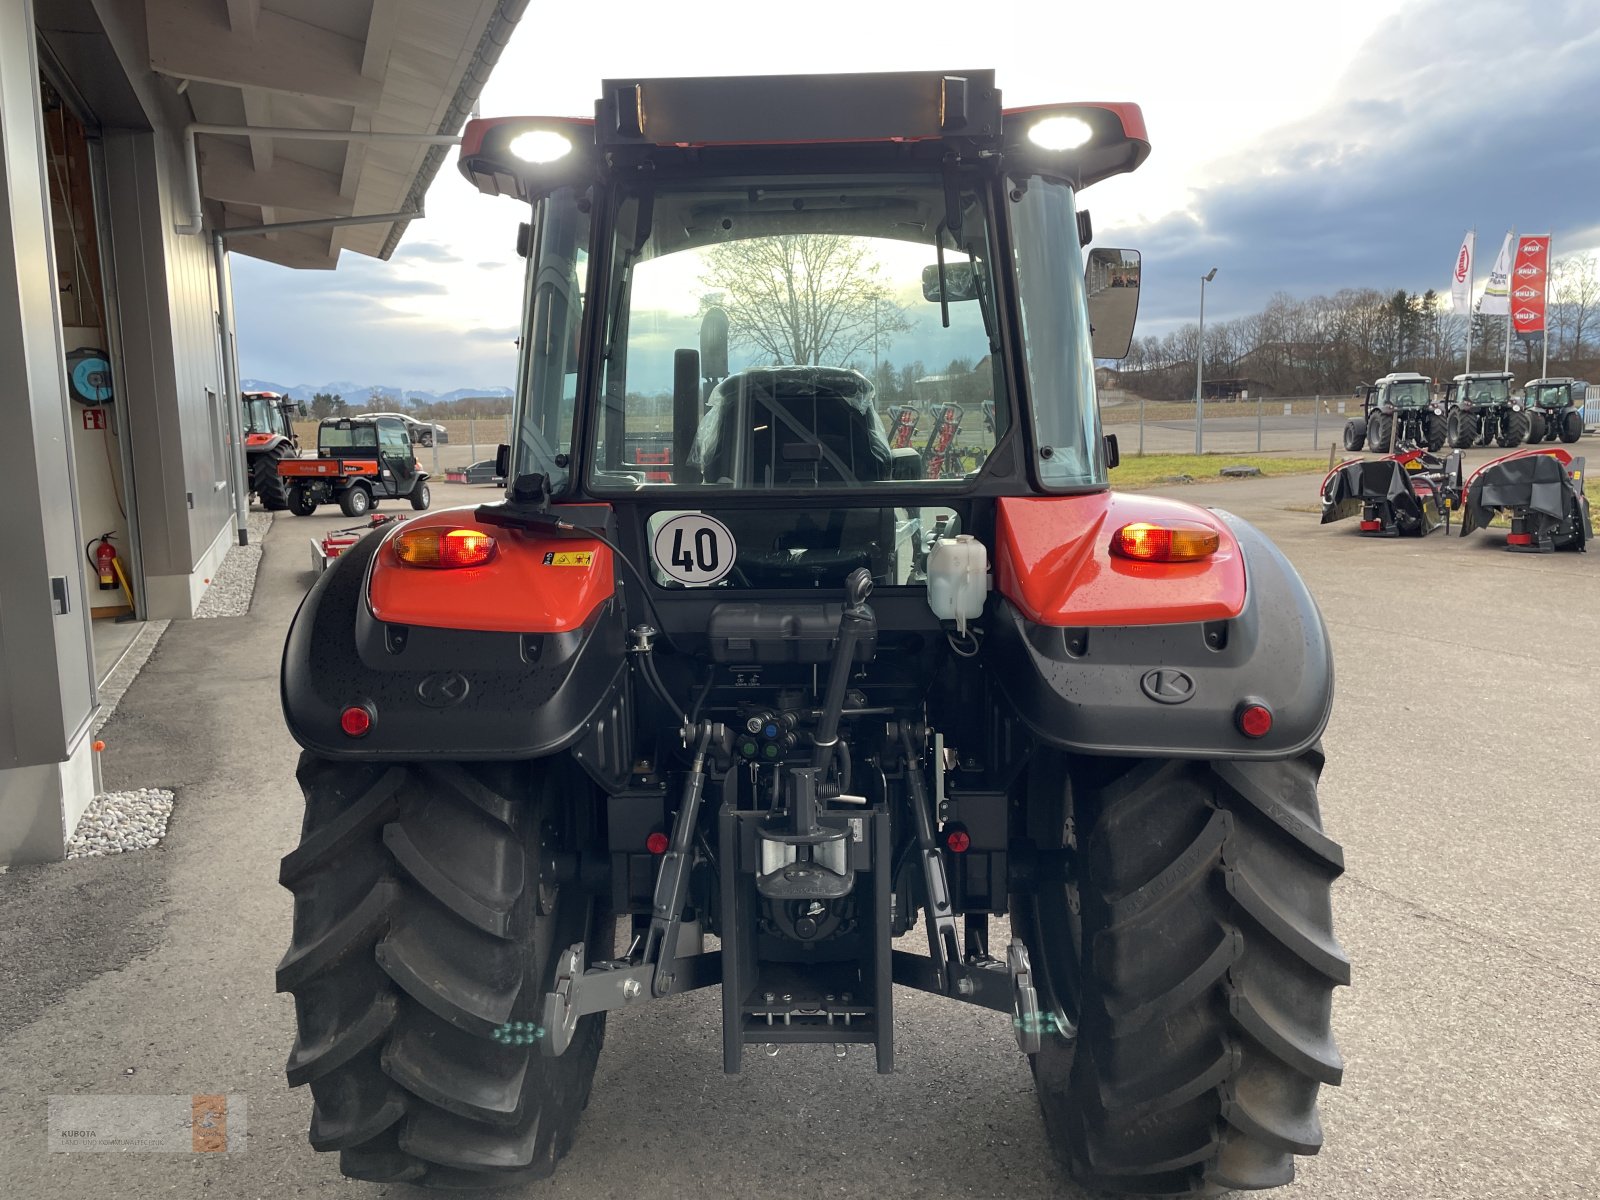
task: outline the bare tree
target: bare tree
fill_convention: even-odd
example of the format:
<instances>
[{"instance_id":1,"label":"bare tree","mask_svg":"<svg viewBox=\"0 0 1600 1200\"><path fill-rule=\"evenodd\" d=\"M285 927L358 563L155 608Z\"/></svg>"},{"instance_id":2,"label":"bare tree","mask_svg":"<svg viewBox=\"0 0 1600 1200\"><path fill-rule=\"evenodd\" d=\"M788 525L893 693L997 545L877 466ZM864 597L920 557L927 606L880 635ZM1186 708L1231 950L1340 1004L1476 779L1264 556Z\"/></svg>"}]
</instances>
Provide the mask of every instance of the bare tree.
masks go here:
<instances>
[{"instance_id":1,"label":"bare tree","mask_svg":"<svg viewBox=\"0 0 1600 1200\"><path fill-rule=\"evenodd\" d=\"M1592 254L1566 256L1554 263L1551 275L1551 310L1547 317L1560 337L1557 342L1558 354L1575 370L1585 357L1585 343L1600 322L1600 258Z\"/></svg>"},{"instance_id":2,"label":"bare tree","mask_svg":"<svg viewBox=\"0 0 1600 1200\"><path fill-rule=\"evenodd\" d=\"M896 334L912 327L907 311L894 301L867 240L845 236L804 234L765 237L727 243L710 249L701 285L724 294L719 302L728 312L731 343L752 346L779 365L844 365L863 353L882 352Z\"/></svg>"}]
</instances>

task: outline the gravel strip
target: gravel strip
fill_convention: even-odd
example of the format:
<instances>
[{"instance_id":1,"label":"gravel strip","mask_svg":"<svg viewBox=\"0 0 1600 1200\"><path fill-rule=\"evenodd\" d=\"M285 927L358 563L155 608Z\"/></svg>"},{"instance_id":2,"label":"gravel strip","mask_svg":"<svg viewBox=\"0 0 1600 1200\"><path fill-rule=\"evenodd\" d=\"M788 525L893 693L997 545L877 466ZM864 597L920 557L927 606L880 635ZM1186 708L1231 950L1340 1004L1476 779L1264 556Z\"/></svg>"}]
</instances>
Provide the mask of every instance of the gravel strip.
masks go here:
<instances>
[{"instance_id":1,"label":"gravel strip","mask_svg":"<svg viewBox=\"0 0 1600 1200\"><path fill-rule=\"evenodd\" d=\"M249 544L230 548L197 607L195 618L235 616L246 614L252 602L257 572L262 554L262 541L272 525L274 513L252 509L248 515Z\"/></svg>"},{"instance_id":2,"label":"gravel strip","mask_svg":"<svg viewBox=\"0 0 1600 1200\"><path fill-rule=\"evenodd\" d=\"M97 795L86 810L66 851L69 859L95 857L156 846L165 834L173 805L174 793L165 789L144 788L131 791L109 792Z\"/></svg>"}]
</instances>

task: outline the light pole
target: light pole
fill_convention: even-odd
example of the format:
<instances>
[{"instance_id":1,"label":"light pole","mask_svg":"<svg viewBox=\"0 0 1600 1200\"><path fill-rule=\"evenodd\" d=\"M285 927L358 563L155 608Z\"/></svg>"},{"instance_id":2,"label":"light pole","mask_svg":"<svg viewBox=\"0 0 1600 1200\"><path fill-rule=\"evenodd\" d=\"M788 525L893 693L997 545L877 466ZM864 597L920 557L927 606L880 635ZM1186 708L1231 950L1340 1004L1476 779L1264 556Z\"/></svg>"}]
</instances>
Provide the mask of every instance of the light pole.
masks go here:
<instances>
[{"instance_id":1,"label":"light pole","mask_svg":"<svg viewBox=\"0 0 1600 1200\"><path fill-rule=\"evenodd\" d=\"M1214 279L1218 269L1214 266L1207 274L1201 277L1199 332L1196 359L1196 379L1195 400L1196 404L1195 455L1203 454L1203 368L1205 285Z\"/></svg>"}]
</instances>

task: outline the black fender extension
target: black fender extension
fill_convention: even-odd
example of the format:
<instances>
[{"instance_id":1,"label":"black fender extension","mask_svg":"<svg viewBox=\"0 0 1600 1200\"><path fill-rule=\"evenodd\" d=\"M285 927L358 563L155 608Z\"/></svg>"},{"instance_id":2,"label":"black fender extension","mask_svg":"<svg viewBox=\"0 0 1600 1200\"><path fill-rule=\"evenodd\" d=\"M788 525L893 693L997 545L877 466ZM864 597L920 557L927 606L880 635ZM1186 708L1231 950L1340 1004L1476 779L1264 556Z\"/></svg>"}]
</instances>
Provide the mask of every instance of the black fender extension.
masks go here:
<instances>
[{"instance_id":1,"label":"black fender extension","mask_svg":"<svg viewBox=\"0 0 1600 1200\"><path fill-rule=\"evenodd\" d=\"M280 679L282 705L289 731L303 748L332 759L401 761L532 759L568 750L603 784L618 785L627 774L631 736L622 624L615 599L601 605L582 628L567 633L527 634L388 625L374 618L366 602L366 579L382 535L368 535L339 557L311 588L295 616L286 641ZM371 728L361 737L348 737L340 727L340 714L351 705L369 708ZM470 585L463 584L463 605L471 603Z\"/></svg>"},{"instance_id":2,"label":"black fender extension","mask_svg":"<svg viewBox=\"0 0 1600 1200\"><path fill-rule=\"evenodd\" d=\"M1231 514L1218 511L1238 541L1246 569L1247 595L1241 614L1229 620L1167 624L1059 628L1032 624L1007 600L996 604L985 649L994 686L1016 716L1041 742L1073 752L1096 755L1212 759L1288 759L1307 751L1321 736L1331 712L1335 671L1325 622L1307 588L1285 556L1257 529ZM1239 712L1252 703L1266 706L1273 716L1271 730L1261 738L1247 737L1238 726Z\"/></svg>"}]
</instances>

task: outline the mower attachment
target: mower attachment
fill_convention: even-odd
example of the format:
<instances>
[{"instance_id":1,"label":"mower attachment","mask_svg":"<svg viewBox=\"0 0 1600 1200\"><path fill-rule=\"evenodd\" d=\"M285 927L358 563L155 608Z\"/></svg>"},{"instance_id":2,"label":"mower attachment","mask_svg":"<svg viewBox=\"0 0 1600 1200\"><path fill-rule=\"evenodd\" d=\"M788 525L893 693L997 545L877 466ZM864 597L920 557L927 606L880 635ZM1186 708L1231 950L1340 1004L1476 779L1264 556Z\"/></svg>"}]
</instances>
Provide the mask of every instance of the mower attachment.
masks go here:
<instances>
[{"instance_id":1,"label":"mower attachment","mask_svg":"<svg viewBox=\"0 0 1600 1200\"><path fill-rule=\"evenodd\" d=\"M1517 552L1546 553L1559 549L1584 550L1593 533L1588 503L1583 491L1584 461L1559 448L1524 450L1488 463L1476 470L1463 491L1462 537L1478 528L1487 527L1497 512L1504 512L1512 521L1505 548Z\"/></svg>"},{"instance_id":2,"label":"mower attachment","mask_svg":"<svg viewBox=\"0 0 1600 1200\"><path fill-rule=\"evenodd\" d=\"M319 575L326 570L331 562L340 556L373 529L407 519L397 514L374 514L367 524L329 531L323 537L310 539L313 572Z\"/></svg>"},{"instance_id":3,"label":"mower attachment","mask_svg":"<svg viewBox=\"0 0 1600 1200\"><path fill-rule=\"evenodd\" d=\"M1442 526L1448 527L1450 510L1458 506L1461 493L1462 457L1459 451L1444 459L1417 448L1376 460L1349 459L1339 464L1324 478L1322 490L1323 504L1321 523L1325 524L1359 515L1362 535L1382 537L1425 536Z\"/></svg>"}]
</instances>

